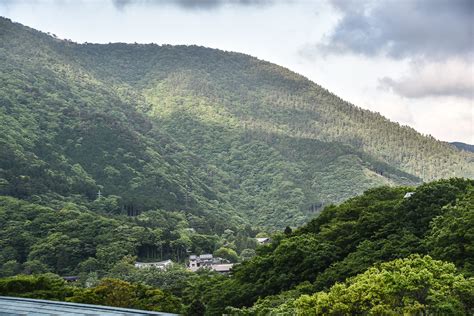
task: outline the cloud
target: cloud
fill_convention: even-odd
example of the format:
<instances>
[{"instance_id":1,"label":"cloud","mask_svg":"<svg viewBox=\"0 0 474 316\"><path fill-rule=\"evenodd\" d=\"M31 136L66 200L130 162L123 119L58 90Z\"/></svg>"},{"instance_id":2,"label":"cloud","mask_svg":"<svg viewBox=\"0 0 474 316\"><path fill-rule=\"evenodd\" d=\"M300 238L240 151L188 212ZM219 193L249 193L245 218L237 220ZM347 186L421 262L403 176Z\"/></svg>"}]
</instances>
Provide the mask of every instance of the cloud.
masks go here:
<instances>
[{"instance_id":1,"label":"cloud","mask_svg":"<svg viewBox=\"0 0 474 316\"><path fill-rule=\"evenodd\" d=\"M328 34L323 44L318 45L318 49L330 53L354 53L368 56L385 55L398 59L415 56L420 58L439 59L455 56L464 56L473 54L474 46L473 30L474 26L474 0L382 0L378 1L368 0L333 0L332 5L343 15L334 30Z\"/></svg>"},{"instance_id":2,"label":"cloud","mask_svg":"<svg viewBox=\"0 0 474 316\"><path fill-rule=\"evenodd\" d=\"M117 9L121 10L128 6L135 5L175 5L185 9L213 9L219 7L223 5L234 5L259 6L272 4L275 0L135 0L137 1L129 0L113 0L113 4Z\"/></svg>"},{"instance_id":3,"label":"cloud","mask_svg":"<svg viewBox=\"0 0 474 316\"><path fill-rule=\"evenodd\" d=\"M409 98L420 98L438 96L453 96L462 98L473 99L474 93L474 68L473 63L462 59L452 59L445 62L412 62L409 73L398 79L394 79L389 77L385 77L379 80L380 87L383 89L388 89L401 96Z\"/></svg>"}]
</instances>

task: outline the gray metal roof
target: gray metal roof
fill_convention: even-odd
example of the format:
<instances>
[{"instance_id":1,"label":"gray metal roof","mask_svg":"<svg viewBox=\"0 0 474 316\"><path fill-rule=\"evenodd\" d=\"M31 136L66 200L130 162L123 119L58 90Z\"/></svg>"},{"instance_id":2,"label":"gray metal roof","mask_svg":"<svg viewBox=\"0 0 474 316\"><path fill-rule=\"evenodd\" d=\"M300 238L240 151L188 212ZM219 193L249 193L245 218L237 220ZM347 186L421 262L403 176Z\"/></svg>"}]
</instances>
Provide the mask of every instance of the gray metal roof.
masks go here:
<instances>
[{"instance_id":1,"label":"gray metal roof","mask_svg":"<svg viewBox=\"0 0 474 316\"><path fill-rule=\"evenodd\" d=\"M0 316L24 315L33 316L54 316L52 315L83 316L85 315L90 316L102 315L107 316L137 316L152 315L171 316L176 314L146 311L94 305L71 303L43 300L0 296Z\"/></svg>"}]
</instances>

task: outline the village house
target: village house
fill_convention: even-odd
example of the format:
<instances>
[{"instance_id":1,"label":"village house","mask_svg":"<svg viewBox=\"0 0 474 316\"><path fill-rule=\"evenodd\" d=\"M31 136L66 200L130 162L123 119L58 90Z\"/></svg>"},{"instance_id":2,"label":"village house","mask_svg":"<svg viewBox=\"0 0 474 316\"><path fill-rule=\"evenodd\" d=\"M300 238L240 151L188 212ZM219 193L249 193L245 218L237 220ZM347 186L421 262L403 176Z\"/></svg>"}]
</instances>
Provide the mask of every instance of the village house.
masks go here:
<instances>
[{"instance_id":1,"label":"village house","mask_svg":"<svg viewBox=\"0 0 474 316\"><path fill-rule=\"evenodd\" d=\"M156 268L160 269L165 270L170 267L173 263L172 260L165 260L167 261L153 262L137 262L135 263L135 267L140 268Z\"/></svg>"},{"instance_id":2,"label":"village house","mask_svg":"<svg viewBox=\"0 0 474 316\"><path fill-rule=\"evenodd\" d=\"M268 237L257 237L256 240L259 245L262 245L267 244L271 242L271 239Z\"/></svg>"},{"instance_id":3,"label":"village house","mask_svg":"<svg viewBox=\"0 0 474 316\"><path fill-rule=\"evenodd\" d=\"M405 199L409 198L414 194L416 193L414 192L407 192L404 196Z\"/></svg>"},{"instance_id":4,"label":"village house","mask_svg":"<svg viewBox=\"0 0 474 316\"><path fill-rule=\"evenodd\" d=\"M221 273L229 273L233 265L232 263L225 259L217 257L215 257L211 254L204 254L199 256L195 255L191 255L189 258L189 262L188 267L191 271L195 272L200 269L207 269L215 271Z\"/></svg>"}]
</instances>

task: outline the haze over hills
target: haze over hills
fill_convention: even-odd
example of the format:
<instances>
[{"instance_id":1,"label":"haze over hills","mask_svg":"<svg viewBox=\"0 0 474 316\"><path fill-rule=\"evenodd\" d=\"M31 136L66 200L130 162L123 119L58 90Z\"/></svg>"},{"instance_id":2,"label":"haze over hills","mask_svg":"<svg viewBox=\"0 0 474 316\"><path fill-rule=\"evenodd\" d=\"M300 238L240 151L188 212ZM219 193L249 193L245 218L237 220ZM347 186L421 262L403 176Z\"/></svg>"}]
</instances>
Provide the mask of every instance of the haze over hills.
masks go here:
<instances>
[{"instance_id":1,"label":"haze over hills","mask_svg":"<svg viewBox=\"0 0 474 316\"><path fill-rule=\"evenodd\" d=\"M114 202L111 213L133 215L154 208L170 211L184 211L191 227L202 232L222 232L226 229L250 223L272 229L300 225L310 218L326 204L339 202L374 186L387 185L415 185L425 181L454 176L474 178L474 155L390 121L380 115L349 104L311 81L289 70L247 55L194 46L180 46L129 44L78 44L56 38L2 18L0 22L0 112L2 123L0 164L1 194L41 203L53 199L94 200L98 191Z\"/></svg>"},{"instance_id":2,"label":"haze over hills","mask_svg":"<svg viewBox=\"0 0 474 316\"><path fill-rule=\"evenodd\" d=\"M472 152L474 152L474 145L464 143L460 142L452 142L451 144L458 148L458 149L467 151Z\"/></svg>"}]
</instances>

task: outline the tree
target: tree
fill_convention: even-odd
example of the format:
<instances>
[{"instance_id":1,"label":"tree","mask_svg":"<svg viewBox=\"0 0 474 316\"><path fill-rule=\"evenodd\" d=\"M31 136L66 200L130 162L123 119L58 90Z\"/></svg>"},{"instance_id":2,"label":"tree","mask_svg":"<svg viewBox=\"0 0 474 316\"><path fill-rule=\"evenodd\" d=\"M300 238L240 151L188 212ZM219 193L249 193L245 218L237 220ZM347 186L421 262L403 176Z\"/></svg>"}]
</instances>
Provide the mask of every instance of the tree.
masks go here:
<instances>
[{"instance_id":1,"label":"tree","mask_svg":"<svg viewBox=\"0 0 474 316\"><path fill-rule=\"evenodd\" d=\"M106 278L101 280L99 284L92 288L76 292L74 296L69 299L70 301L91 304L95 304L120 307L133 307L137 300L136 293L136 287L127 282L116 279Z\"/></svg>"},{"instance_id":2,"label":"tree","mask_svg":"<svg viewBox=\"0 0 474 316\"><path fill-rule=\"evenodd\" d=\"M90 257L85 260L81 262L78 266L78 271L81 273L86 273L96 272L100 270L101 268L101 266L99 262L96 258Z\"/></svg>"},{"instance_id":3,"label":"tree","mask_svg":"<svg viewBox=\"0 0 474 316\"><path fill-rule=\"evenodd\" d=\"M242 261L248 260L252 258L256 255L256 253L254 249L245 249L241 251L240 257Z\"/></svg>"},{"instance_id":4,"label":"tree","mask_svg":"<svg viewBox=\"0 0 474 316\"><path fill-rule=\"evenodd\" d=\"M108 275L110 277L122 280L129 281L133 280L135 274L137 270L134 265L133 263L135 262L135 258L130 256L125 256L119 261L115 264L112 267L109 271Z\"/></svg>"},{"instance_id":5,"label":"tree","mask_svg":"<svg viewBox=\"0 0 474 316\"><path fill-rule=\"evenodd\" d=\"M194 300L188 308L186 314L189 316L204 316L205 314L206 309L204 304L200 301L198 300Z\"/></svg>"},{"instance_id":6,"label":"tree","mask_svg":"<svg viewBox=\"0 0 474 316\"><path fill-rule=\"evenodd\" d=\"M110 278L105 278L100 281L98 285L84 290L76 290L73 296L68 298L68 301L83 303L132 308L179 313L182 308L180 299L164 291L140 284L126 282L121 280Z\"/></svg>"},{"instance_id":7,"label":"tree","mask_svg":"<svg viewBox=\"0 0 474 316\"><path fill-rule=\"evenodd\" d=\"M457 272L453 264L435 260L428 256L413 255L408 258L395 260L372 267L362 274L348 280L344 283L338 283L330 288L329 292L319 292L311 296L305 294L295 302L297 315L329 315L352 314L406 314L465 315L472 314L474 299L472 295L474 288L474 283Z\"/></svg>"},{"instance_id":8,"label":"tree","mask_svg":"<svg viewBox=\"0 0 474 316\"><path fill-rule=\"evenodd\" d=\"M435 218L431 223L431 228L425 240L425 244L428 248L431 255L438 259L451 261L464 270L467 276L474 276L474 189L471 188L456 204L445 207L443 214Z\"/></svg>"},{"instance_id":9,"label":"tree","mask_svg":"<svg viewBox=\"0 0 474 316\"><path fill-rule=\"evenodd\" d=\"M71 267L76 267L81 259L81 241L77 238L72 238L62 233L52 233L47 236L47 238L32 246L29 256L29 260L37 260L49 266L59 273L69 273L72 271Z\"/></svg>"},{"instance_id":10,"label":"tree","mask_svg":"<svg viewBox=\"0 0 474 316\"><path fill-rule=\"evenodd\" d=\"M22 273L27 274L42 274L48 272L50 272L50 268L45 264L43 263L38 260L32 260L30 261L26 261L22 266L23 270Z\"/></svg>"},{"instance_id":11,"label":"tree","mask_svg":"<svg viewBox=\"0 0 474 316\"><path fill-rule=\"evenodd\" d=\"M0 269L0 276L4 277L9 276L13 276L17 274L21 271L21 265L15 260L9 260L2 265Z\"/></svg>"},{"instance_id":12,"label":"tree","mask_svg":"<svg viewBox=\"0 0 474 316\"><path fill-rule=\"evenodd\" d=\"M42 299L65 300L66 297L72 294L72 289L69 288L64 280L60 277L50 273L45 274L35 275L17 275L17 276L0 279L0 295L9 296L22 296Z\"/></svg>"},{"instance_id":13,"label":"tree","mask_svg":"<svg viewBox=\"0 0 474 316\"><path fill-rule=\"evenodd\" d=\"M239 257L238 256L236 252L232 249L224 247L222 247L215 251L213 255L216 257L220 257L224 259L226 259L233 263L238 262Z\"/></svg>"},{"instance_id":14,"label":"tree","mask_svg":"<svg viewBox=\"0 0 474 316\"><path fill-rule=\"evenodd\" d=\"M99 263L105 268L110 269L114 264L118 262L123 258L128 255L134 254L130 243L125 243L120 241L116 241L106 245L99 245L97 248L97 252L96 256Z\"/></svg>"}]
</instances>

